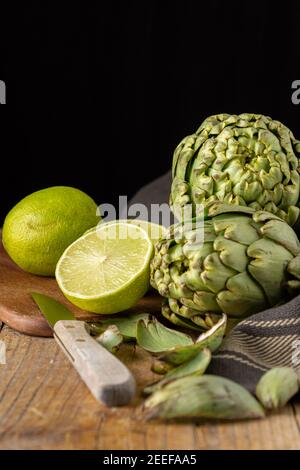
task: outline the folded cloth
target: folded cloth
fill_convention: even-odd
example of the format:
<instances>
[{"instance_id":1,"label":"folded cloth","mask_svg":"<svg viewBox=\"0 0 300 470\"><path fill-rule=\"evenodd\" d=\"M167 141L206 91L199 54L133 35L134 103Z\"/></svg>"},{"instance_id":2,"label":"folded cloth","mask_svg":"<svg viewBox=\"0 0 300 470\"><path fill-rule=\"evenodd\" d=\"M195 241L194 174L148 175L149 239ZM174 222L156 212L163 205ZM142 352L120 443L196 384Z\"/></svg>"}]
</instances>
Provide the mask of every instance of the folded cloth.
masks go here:
<instances>
[{"instance_id":1,"label":"folded cloth","mask_svg":"<svg viewBox=\"0 0 300 470\"><path fill-rule=\"evenodd\" d=\"M252 392L261 376L269 369L274 367L285 366L293 367L300 377L300 295L286 303L269 309L251 316L244 320L234 327L226 337L219 351L214 354L208 372L229 378L239 383ZM130 203L143 203L149 208L152 203L163 203L168 201L171 177L170 172L147 185L138 192Z\"/></svg>"},{"instance_id":2,"label":"folded cloth","mask_svg":"<svg viewBox=\"0 0 300 470\"><path fill-rule=\"evenodd\" d=\"M275 367L284 366L293 367L300 377L300 294L289 302L253 315L242 321L233 328L222 344L221 348L214 355L208 372L229 378L241 384L252 392L261 376L269 369Z\"/></svg>"}]
</instances>

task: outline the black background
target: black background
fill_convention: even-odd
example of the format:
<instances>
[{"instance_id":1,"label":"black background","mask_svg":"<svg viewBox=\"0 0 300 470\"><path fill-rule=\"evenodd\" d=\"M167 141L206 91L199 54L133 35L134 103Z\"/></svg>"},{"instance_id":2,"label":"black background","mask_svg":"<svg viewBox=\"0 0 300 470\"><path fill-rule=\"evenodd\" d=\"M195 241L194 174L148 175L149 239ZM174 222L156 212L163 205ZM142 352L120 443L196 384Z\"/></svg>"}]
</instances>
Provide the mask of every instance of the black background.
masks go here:
<instances>
[{"instance_id":1,"label":"black background","mask_svg":"<svg viewBox=\"0 0 300 470\"><path fill-rule=\"evenodd\" d=\"M254 112L266 114L283 121L300 138L300 107L291 103L291 82L300 78L299 8L296 1L241 1L143 0L117 2L24 2L14 6L7 22L4 14L1 19L0 78L7 83L7 106L1 106L1 165L0 220L19 199L32 191L53 185L72 185L89 193L98 203L105 202L117 203L119 193L131 196L141 186L169 169L174 148L181 138L195 130L204 118L211 114L225 112L229 113Z\"/></svg>"}]
</instances>

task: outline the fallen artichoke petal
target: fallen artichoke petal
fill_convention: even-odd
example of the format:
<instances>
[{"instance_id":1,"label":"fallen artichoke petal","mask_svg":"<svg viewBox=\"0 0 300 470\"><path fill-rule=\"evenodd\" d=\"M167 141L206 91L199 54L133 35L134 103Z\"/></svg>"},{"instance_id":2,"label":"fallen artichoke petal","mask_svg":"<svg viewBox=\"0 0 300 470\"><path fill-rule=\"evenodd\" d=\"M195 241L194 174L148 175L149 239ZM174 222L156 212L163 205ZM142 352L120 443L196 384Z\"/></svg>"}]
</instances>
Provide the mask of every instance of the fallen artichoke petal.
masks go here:
<instances>
[{"instance_id":1,"label":"fallen artichoke petal","mask_svg":"<svg viewBox=\"0 0 300 470\"><path fill-rule=\"evenodd\" d=\"M277 368L272 368L263 375L256 386L256 395L259 400L266 409L276 409L285 406L288 402L299 390L299 379L296 373L292 368L286 367L279 367Z\"/></svg>"},{"instance_id":2,"label":"fallen artichoke petal","mask_svg":"<svg viewBox=\"0 0 300 470\"><path fill-rule=\"evenodd\" d=\"M102 334L94 338L98 342L109 351L113 353L117 352L117 351L119 347L123 341L123 337L118 329L116 325L111 325L106 328L106 329Z\"/></svg>"},{"instance_id":3,"label":"fallen artichoke petal","mask_svg":"<svg viewBox=\"0 0 300 470\"><path fill-rule=\"evenodd\" d=\"M168 383L176 379L188 376L203 375L207 368L211 360L211 351L207 348L198 351L198 353L188 361L182 364L175 368L170 369L165 375L163 379L145 388L144 391L145 394L150 394L161 388Z\"/></svg>"},{"instance_id":4,"label":"fallen artichoke petal","mask_svg":"<svg viewBox=\"0 0 300 470\"><path fill-rule=\"evenodd\" d=\"M150 314L146 313L141 313L139 314L134 314L126 316L120 317L112 317L108 319L102 320L96 323L89 323L89 328L92 334L98 335L105 331L108 326L113 325L117 326L118 329L125 339L129 339L136 338L136 330L138 321L143 320L148 321L150 318Z\"/></svg>"},{"instance_id":5,"label":"fallen artichoke petal","mask_svg":"<svg viewBox=\"0 0 300 470\"><path fill-rule=\"evenodd\" d=\"M140 320L137 324L137 342L139 346L148 351L154 353L160 353L164 351L167 351L172 348L178 346L185 346L194 344L192 338L188 335L183 333L166 327L153 317L150 321Z\"/></svg>"},{"instance_id":6,"label":"fallen artichoke petal","mask_svg":"<svg viewBox=\"0 0 300 470\"><path fill-rule=\"evenodd\" d=\"M205 348L209 348L213 352L219 348L221 344L226 330L227 318L225 314L223 314L222 318L209 330L203 333L199 336L194 344L190 345L183 346L179 346L175 347L164 353L158 358L161 360L170 363L174 365L179 365L189 360L195 356L201 350Z\"/></svg>"},{"instance_id":7,"label":"fallen artichoke petal","mask_svg":"<svg viewBox=\"0 0 300 470\"><path fill-rule=\"evenodd\" d=\"M222 377L211 375L185 377L174 381L157 391L146 400L144 406L145 417L149 419L158 418L197 418L228 419L239 419L262 418L265 414L263 408L255 398L244 388L232 381Z\"/></svg>"}]
</instances>

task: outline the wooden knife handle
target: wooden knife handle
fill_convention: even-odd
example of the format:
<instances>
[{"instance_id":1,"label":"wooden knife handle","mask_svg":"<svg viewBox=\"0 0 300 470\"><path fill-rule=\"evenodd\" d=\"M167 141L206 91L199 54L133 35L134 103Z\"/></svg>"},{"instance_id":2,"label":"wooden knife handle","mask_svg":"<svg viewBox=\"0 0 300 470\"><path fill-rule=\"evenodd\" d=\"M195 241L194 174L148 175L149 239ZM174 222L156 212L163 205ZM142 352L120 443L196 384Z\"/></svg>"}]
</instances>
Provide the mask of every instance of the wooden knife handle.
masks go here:
<instances>
[{"instance_id":1,"label":"wooden knife handle","mask_svg":"<svg viewBox=\"0 0 300 470\"><path fill-rule=\"evenodd\" d=\"M59 320L54 327L54 336L60 346L71 361L79 374L90 390L96 399L109 406L115 406L128 404L133 399L136 389L135 381L132 375L125 365L120 362L117 358L92 338L87 330L85 323L81 321L75 321Z\"/></svg>"}]
</instances>

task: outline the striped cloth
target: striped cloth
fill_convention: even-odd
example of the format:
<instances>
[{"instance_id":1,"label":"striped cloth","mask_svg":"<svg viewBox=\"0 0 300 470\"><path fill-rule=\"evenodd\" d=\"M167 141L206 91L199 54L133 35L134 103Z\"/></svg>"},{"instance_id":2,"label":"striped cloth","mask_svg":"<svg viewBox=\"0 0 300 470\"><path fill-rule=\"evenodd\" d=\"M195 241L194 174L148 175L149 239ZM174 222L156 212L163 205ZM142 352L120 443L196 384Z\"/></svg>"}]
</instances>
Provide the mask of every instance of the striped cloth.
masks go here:
<instances>
[{"instance_id":1,"label":"striped cloth","mask_svg":"<svg viewBox=\"0 0 300 470\"><path fill-rule=\"evenodd\" d=\"M214 355L208 372L229 378L239 383L252 392L262 374L272 367L285 366L293 367L300 377L300 295L287 303L264 311L247 318L236 326L225 339L220 350ZM130 205L136 203L143 203L149 208L152 203L163 203L168 202L172 174L168 173L141 189L130 202Z\"/></svg>"},{"instance_id":2,"label":"striped cloth","mask_svg":"<svg viewBox=\"0 0 300 470\"><path fill-rule=\"evenodd\" d=\"M214 356L208 372L224 376L241 384L253 392L258 381L262 374L271 368L281 366L294 367L300 378L300 295L290 301L278 307L274 307L254 315L239 323L226 337L219 351Z\"/></svg>"}]
</instances>

